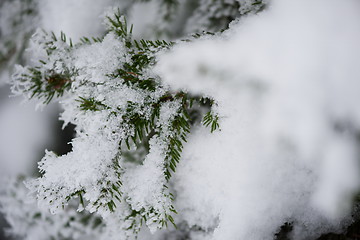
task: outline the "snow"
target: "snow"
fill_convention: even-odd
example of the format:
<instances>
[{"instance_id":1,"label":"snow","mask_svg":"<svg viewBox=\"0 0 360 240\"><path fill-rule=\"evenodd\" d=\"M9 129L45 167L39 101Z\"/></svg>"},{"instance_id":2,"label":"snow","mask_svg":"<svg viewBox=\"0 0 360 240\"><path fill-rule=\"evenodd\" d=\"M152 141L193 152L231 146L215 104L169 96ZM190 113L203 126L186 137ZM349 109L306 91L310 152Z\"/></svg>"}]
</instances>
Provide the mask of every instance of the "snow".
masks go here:
<instances>
[{"instance_id":1,"label":"snow","mask_svg":"<svg viewBox=\"0 0 360 240\"><path fill-rule=\"evenodd\" d=\"M80 70L78 78L89 79L95 83L99 83L104 82L104 75L114 72L122 63L126 61L126 49L122 41L116 37L114 33L109 33L111 34L106 35L101 43L97 43L79 48L74 54L76 59L74 65L75 68Z\"/></svg>"},{"instance_id":2,"label":"snow","mask_svg":"<svg viewBox=\"0 0 360 240\"><path fill-rule=\"evenodd\" d=\"M212 230L202 239L270 239L284 222L294 222L294 239L308 239L330 229L341 229L348 220L351 212L352 198L360 186L357 141L356 133L359 129L359 111L357 107L359 100L359 50L356 46L360 39L359 3L355 1L293 1L277 0L264 12L235 23L221 36L197 40L192 43L179 44L167 53L160 55L156 70L163 80L175 89L187 90L195 94L208 94L218 101L221 131L210 134L201 128L193 132L187 145L174 182L177 194L176 207L190 225Z\"/></svg>"}]
</instances>

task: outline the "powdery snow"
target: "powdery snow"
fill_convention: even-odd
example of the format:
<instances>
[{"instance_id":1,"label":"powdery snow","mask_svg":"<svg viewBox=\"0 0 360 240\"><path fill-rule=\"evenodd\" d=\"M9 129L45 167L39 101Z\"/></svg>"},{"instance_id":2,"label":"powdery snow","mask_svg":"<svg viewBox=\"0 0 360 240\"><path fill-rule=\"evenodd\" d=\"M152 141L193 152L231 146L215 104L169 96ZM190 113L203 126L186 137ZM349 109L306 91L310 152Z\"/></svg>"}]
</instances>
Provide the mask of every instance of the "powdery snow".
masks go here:
<instances>
[{"instance_id":1,"label":"powdery snow","mask_svg":"<svg viewBox=\"0 0 360 240\"><path fill-rule=\"evenodd\" d=\"M203 239L272 239L282 223L289 222L294 223L294 239L309 239L329 230L340 229L347 220L351 211L352 198L360 186L357 141L356 133L359 129L360 119L359 103L360 51L356 44L360 41L360 4L356 1L296 1L280 0L274 2L267 11L233 24L223 35L190 43L180 44L167 53L159 56L157 71L164 81L176 89L184 89L197 94L209 94L217 100L221 131L211 134L201 128L192 134L184 152L174 183L177 194L176 207L190 225L199 226L210 231Z\"/></svg>"}]
</instances>

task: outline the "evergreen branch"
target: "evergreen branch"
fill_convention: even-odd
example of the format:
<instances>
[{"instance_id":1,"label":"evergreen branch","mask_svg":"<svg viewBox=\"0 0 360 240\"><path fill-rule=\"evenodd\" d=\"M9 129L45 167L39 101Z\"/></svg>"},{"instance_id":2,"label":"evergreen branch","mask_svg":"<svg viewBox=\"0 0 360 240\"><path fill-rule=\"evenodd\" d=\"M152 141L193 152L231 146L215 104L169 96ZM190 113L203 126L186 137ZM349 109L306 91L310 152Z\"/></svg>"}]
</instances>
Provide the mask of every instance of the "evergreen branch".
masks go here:
<instances>
[{"instance_id":1,"label":"evergreen branch","mask_svg":"<svg viewBox=\"0 0 360 240\"><path fill-rule=\"evenodd\" d=\"M54 96L57 97L61 97L64 93L66 91L70 89L72 80L71 81L72 74L67 72L60 74L51 72L47 73L43 73L38 69L41 69L36 67L34 68L28 68L28 73L21 76L18 80L25 82L29 82L29 88L24 90L31 93L30 98L36 97L39 99L43 99L44 104L48 104L52 100Z\"/></svg>"},{"instance_id":2,"label":"evergreen branch","mask_svg":"<svg viewBox=\"0 0 360 240\"><path fill-rule=\"evenodd\" d=\"M190 133L190 125L188 115L185 109L180 114L175 117L172 123L171 129L172 135L169 139L169 143L167 151L167 155L165 159L165 177L168 182L171 177L171 171L175 173L176 171L176 167L179 162L181 157L181 153L183 149L183 142L187 142L187 134Z\"/></svg>"},{"instance_id":3,"label":"evergreen branch","mask_svg":"<svg viewBox=\"0 0 360 240\"><path fill-rule=\"evenodd\" d=\"M93 187L98 189L95 198L90 199L86 196L92 189L87 188L85 183L65 196L65 201L60 198L56 201L65 204L73 197L78 197L82 207L100 212L104 211L115 212L120 204L127 204L128 196L124 193L120 174L127 170L120 167L117 157L124 157L124 152L138 154L140 147L147 146L147 155L149 151L149 139L160 139L163 160L162 169L163 173L162 177L164 182L169 182L181 159L182 152L195 119L190 114L194 110L193 103L197 102L199 106L207 108L211 107L213 101L208 98L190 96L184 92L164 92L164 87L157 76L148 74L147 70L155 64L155 52L165 48L170 48L175 43L163 41L132 40L132 27L128 28L126 20L118 11L112 17L108 16L109 30L115 33L126 48L127 60L118 65L115 71L108 73L104 73L104 78L111 81L105 81L100 84L83 79L79 79L78 70L62 58L64 53L68 53L81 46L72 44L62 32L59 39L53 33L51 37L46 35L42 45L47 52L48 58L40 60L40 65L33 68L27 68L28 72L24 75L19 80L28 84L26 91L30 92L32 97L38 97L48 103L55 97L60 97L72 87L73 82L77 83L70 94L76 94L80 92L79 96L74 96L78 111L88 111L87 117L92 116L111 117L119 125L101 127L98 132L99 136L106 131L106 138L124 130L115 141L117 156L106 168L107 172L96 180ZM176 227L175 222L171 214L177 213L173 205L174 198L165 185L159 190L164 200L160 200L160 207L148 206L136 211L129 206L132 211L124 220L131 222L128 230L138 231L143 221L148 222L152 217L158 228L167 227L169 221ZM99 101L99 92L106 87L114 92L118 88L134 91L140 96L141 100L122 102L118 106L107 99ZM203 117L203 125L211 127L211 133L219 128L218 117L210 112ZM43 195L47 196L46 191L55 191L54 195L60 195L59 191L66 192L65 186L60 186L57 190L51 189L53 185L49 188L41 189ZM102 43L102 39L90 39L85 37L81 39L82 44ZM162 109L169 106L171 116L167 118L162 116ZM48 66L61 66L61 71L48 70ZM111 173L117 177L110 179L106 177ZM116 80L118 85L114 88L112 80ZM82 129L85 137L89 133ZM55 55L58 51L62 54ZM43 179L46 174L44 169ZM83 124L78 120L77 124ZM55 203L49 201L50 205ZM77 88L82 88L79 92Z\"/></svg>"},{"instance_id":4,"label":"evergreen branch","mask_svg":"<svg viewBox=\"0 0 360 240\"><path fill-rule=\"evenodd\" d=\"M85 111L87 110L94 111L98 111L106 109L107 109L111 108L107 106L101 102L96 100L93 98L88 98L78 97L80 98L76 101L80 102L80 109Z\"/></svg>"},{"instance_id":5,"label":"evergreen branch","mask_svg":"<svg viewBox=\"0 0 360 240\"><path fill-rule=\"evenodd\" d=\"M203 119L203 124L207 127L211 126L210 127L212 133L213 132L218 129L219 129L219 125L218 120L219 122L219 116L217 115L213 115L211 111L207 112Z\"/></svg>"},{"instance_id":6,"label":"evergreen branch","mask_svg":"<svg viewBox=\"0 0 360 240\"><path fill-rule=\"evenodd\" d=\"M80 42L83 44L89 44L98 43L102 42L102 39L98 37L96 38L97 37L92 37L91 39L86 37L82 37L81 39L80 37Z\"/></svg>"},{"instance_id":7,"label":"evergreen branch","mask_svg":"<svg viewBox=\"0 0 360 240\"><path fill-rule=\"evenodd\" d=\"M106 16L106 20L108 21L108 30L113 32L117 34L120 38L125 40L125 44L128 48L132 47L132 41L131 43L132 37L133 25L131 25L128 29L127 21L125 17L120 13L120 9L117 9L117 11L113 13L113 16Z\"/></svg>"}]
</instances>

